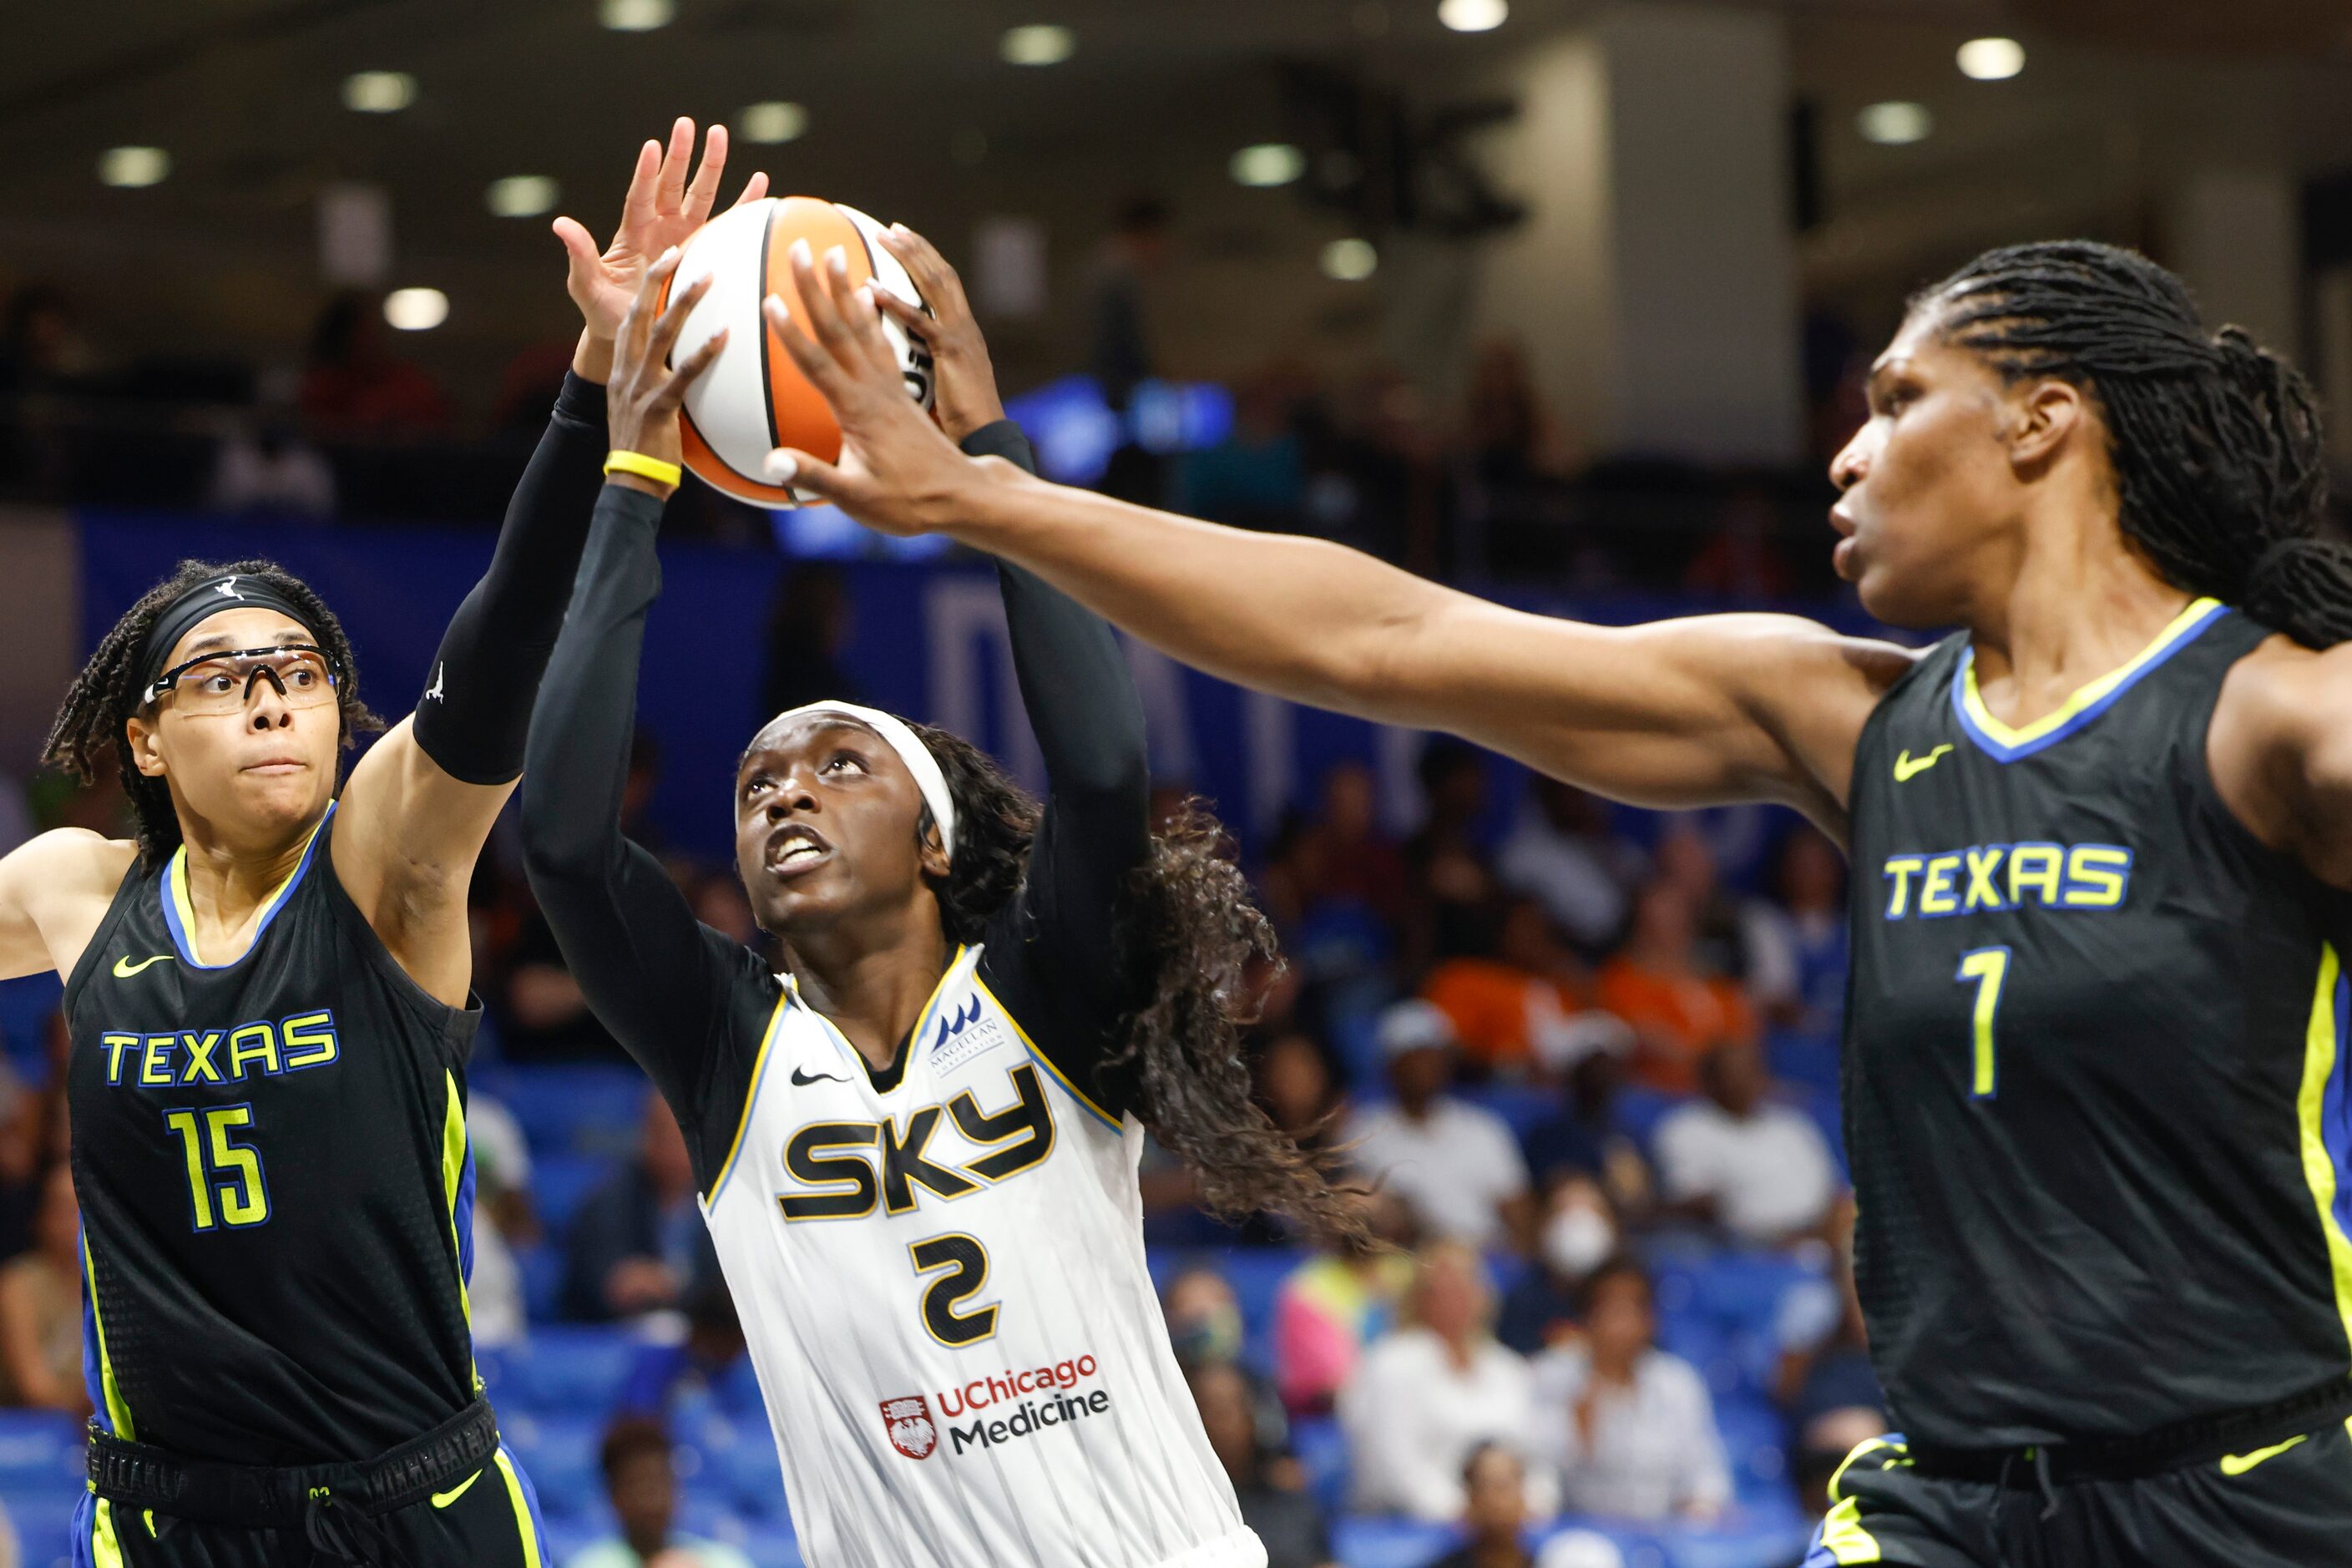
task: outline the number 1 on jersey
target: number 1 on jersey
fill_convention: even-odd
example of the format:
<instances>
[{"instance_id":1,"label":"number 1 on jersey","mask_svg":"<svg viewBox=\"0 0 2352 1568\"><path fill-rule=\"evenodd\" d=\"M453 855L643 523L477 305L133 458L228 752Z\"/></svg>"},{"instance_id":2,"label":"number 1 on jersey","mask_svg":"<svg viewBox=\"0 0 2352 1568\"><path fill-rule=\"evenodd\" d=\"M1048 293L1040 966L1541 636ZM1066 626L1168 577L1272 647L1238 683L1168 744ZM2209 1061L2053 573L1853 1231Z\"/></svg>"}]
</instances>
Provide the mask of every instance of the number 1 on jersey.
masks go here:
<instances>
[{"instance_id":1,"label":"number 1 on jersey","mask_svg":"<svg viewBox=\"0 0 2352 1568\"><path fill-rule=\"evenodd\" d=\"M1960 984L1973 983L1978 986L1973 1013L1974 1062L1971 1095L1977 1099L1996 1097L1995 1019L2011 958L2011 950L2004 945L1973 951L1963 956L1956 979Z\"/></svg>"}]
</instances>

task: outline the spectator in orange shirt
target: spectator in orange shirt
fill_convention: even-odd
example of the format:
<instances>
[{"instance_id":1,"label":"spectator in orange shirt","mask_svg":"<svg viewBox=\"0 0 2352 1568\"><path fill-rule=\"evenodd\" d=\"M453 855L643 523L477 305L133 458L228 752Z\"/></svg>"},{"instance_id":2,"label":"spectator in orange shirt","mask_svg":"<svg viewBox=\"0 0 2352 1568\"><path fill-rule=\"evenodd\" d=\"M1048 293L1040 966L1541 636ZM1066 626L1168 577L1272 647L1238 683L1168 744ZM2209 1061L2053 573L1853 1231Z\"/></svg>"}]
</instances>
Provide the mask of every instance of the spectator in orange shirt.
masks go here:
<instances>
[{"instance_id":1,"label":"spectator in orange shirt","mask_svg":"<svg viewBox=\"0 0 2352 1568\"><path fill-rule=\"evenodd\" d=\"M1597 993L1601 1005L1633 1028L1637 1041L1631 1075L1634 1082L1663 1092L1688 1095L1698 1090L1698 1059L1725 1042L1754 1044L1761 1037L1756 1012L1738 984L1701 966L1696 952L1693 912L1684 893L1673 883L1661 879L1649 884L1637 899L1633 931L1623 950L1602 968Z\"/></svg>"},{"instance_id":2,"label":"spectator in orange shirt","mask_svg":"<svg viewBox=\"0 0 2352 1568\"><path fill-rule=\"evenodd\" d=\"M1605 1015L1592 1016L1590 974L1551 925L1541 903L1528 896L1509 900L1501 909L1493 957L1464 956L1442 961L1424 979L1422 994L1452 1018L1465 1062L1503 1076L1561 1073L1591 1049L1612 1046L1622 1038L1622 1026Z\"/></svg>"}]
</instances>

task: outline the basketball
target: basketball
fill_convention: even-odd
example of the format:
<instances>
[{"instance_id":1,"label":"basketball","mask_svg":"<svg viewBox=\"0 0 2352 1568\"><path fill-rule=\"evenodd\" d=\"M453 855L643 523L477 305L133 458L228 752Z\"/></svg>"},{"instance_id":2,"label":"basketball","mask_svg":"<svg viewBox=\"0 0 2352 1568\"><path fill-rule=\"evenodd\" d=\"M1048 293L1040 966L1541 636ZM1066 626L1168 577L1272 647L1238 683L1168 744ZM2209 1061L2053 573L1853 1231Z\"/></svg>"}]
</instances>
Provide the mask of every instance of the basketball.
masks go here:
<instances>
[{"instance_id":1,"label":"basketball","mask_svg":"<svg viewBox=\"0 0 2352 1568\"><path fill-rule=\"evenodd\" d=\"M709 275L712 286L687 319L672 354L680 363L723 328L730 337L711 368L686 393L682 430L685 464L698 478L728 496L767 509L788 509L815 499L760 478L763 460L773 448L790 446L832 461L840 452L839 429L824 399L801 374L761 316L761 300L772 292L797 316L800 307L789 258L793 243L804 240L820 265L835 247L845 250L852 286L870 280L908 300L922 302L904 267L877 242L883 226L856 208L814 197L793 196L750 202L716 216L689 237L663 298ZM909 393L928 409L933 400L930 355L887 315L882 326L898 357Z\"/></svg>"}]
</instances>

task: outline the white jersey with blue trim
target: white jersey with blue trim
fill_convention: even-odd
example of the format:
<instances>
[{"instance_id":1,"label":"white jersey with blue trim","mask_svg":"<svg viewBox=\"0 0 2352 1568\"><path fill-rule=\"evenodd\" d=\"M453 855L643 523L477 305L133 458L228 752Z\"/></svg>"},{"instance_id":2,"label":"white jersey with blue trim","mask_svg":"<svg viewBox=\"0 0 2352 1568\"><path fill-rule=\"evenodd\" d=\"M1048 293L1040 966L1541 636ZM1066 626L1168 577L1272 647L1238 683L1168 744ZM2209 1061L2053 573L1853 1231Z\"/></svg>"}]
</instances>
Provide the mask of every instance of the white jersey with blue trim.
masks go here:
<instances>
[{"instance_id":1,"label":"white jersey with blue trim","mask_svg":"<svg viewBox=\"0 0 2352 1568\"><path fill-rule=\"evenodd\" d=\"M782 1458L793 1523L806 1560L827 1568L993 1568L1011 1563L1096 1568L1263 1568L1267 1556L1243 1519L1173 1355L1145 1259L1138 1171L1144 1132L1133 1117L1110 1118L1051 1066L978 973L981 949L965 948L950 966L912 1034L903 1077L885 1093L850 1043L787 984L763 1040L734 1144L702 1205L745 1331Z\"/></svg>"}]
</instances>

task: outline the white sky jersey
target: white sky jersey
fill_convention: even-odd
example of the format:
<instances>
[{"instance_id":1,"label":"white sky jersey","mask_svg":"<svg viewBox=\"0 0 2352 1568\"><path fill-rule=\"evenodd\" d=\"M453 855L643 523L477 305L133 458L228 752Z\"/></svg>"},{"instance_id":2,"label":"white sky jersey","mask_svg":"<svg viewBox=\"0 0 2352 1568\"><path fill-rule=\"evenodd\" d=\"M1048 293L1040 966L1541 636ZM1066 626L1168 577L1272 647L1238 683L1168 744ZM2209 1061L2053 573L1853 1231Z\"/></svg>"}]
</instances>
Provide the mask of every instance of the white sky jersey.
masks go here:
<instances>
[{"instance_id":1,"label":"white sky jersey","mask_svg":"<svg viewBox=\"0 0 2352 1568\"><path fill-rule=\"evenodd\" d=\"M1001 1568L1007 1564L1264 1568L1265 1548L1245 1527L1173 1355L1145 1260L1138 1178L1143 1129L1111 1120L1060 1077L977 974L978 947L960 951L916 1026L901 1082L881 1094L855 1047L787 984L759 1055L740 1130L703 1208L740 1317L782 1456L793 1517L804 1555L816 1568Z\"/></svg>"}]
</instances>

